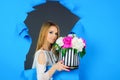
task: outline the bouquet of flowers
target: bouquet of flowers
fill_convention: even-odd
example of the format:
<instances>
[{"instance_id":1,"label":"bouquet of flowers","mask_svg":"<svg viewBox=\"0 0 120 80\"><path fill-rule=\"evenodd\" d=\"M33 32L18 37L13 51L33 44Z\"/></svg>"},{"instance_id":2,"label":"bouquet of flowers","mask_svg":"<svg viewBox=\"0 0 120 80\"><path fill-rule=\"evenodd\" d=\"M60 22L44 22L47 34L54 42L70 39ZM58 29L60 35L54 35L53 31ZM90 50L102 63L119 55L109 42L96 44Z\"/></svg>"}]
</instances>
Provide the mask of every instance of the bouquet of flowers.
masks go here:
<instances>
[{"instance_id":1,"label":"bouquet of flowers","mask_svg":"<svg viewBox=\"0 0 120 80\"><path fill-rule=\"evenodd\" d=\"M55 47L57 51L62 51L62 56L64 56L68 48L69 49L74 49L75 53L79 53L81 58L82 57L85 55L85 50L86 44L84 39L80 38L78 38L75 34L71 33L73 34L69 34L68 36L64 37L60 37L56 40Z\"/></svg>"}]
</instances>

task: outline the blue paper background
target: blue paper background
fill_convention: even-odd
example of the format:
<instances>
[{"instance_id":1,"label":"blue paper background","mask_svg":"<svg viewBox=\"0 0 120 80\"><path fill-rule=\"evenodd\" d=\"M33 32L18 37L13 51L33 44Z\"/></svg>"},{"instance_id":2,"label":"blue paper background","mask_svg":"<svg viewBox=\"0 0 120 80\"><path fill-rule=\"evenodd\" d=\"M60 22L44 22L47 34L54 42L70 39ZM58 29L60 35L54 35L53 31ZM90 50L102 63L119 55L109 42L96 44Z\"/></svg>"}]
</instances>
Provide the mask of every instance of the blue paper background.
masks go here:
<instances>
[{"instance_id":1,"label":"blue paper background","mask_svg":"<svg viewBox=\"0 0 120 80\"><path fill-rule=\"evenodd\" d=\"M76 24L72 30L74 32L80 37L82 37L86 39L87 46L86 49L86 55L81 59L80 70L80 80L120 80L120 51L120 46L119 48L120 42L120 35L119 37L120 31L120 1L118 0L91 0L93 1L87 0L70 0L72 1L66 0L60 0L60 3L64 5L66 7L72 12L82 18L76 23ZM9 80L7 79L14 80L20 80L24 79L22 74L24 73L24 62L32 41L29 34L28 35L28 30L29 30L23 23L27 15L27 12L29 12L33 10L32 6L43 3L46 1L44 0L1 0L0 3L0 73L0 80Z\"/></svg>"}]
</instances>

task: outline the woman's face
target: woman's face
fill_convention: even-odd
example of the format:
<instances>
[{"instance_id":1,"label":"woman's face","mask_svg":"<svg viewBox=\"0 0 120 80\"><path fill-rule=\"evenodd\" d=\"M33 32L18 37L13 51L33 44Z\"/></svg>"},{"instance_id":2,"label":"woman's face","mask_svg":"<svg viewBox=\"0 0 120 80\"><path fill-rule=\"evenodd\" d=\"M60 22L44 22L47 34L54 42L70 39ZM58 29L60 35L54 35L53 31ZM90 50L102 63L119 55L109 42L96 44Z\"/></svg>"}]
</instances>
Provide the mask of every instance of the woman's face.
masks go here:
<instances>
[{"instance_id":1,"label":"woman's face","mask_svg":"<svg viewBox=\"0 0 120 80\"><path fill-rule=\"evenodd\" d=\"M51 44L53 44L56 40L58 36L58 31L56 27L55 26L51 26L48 30L47 39L46 37L48 43L49 42Z\"/></svg>"}]
</instances>

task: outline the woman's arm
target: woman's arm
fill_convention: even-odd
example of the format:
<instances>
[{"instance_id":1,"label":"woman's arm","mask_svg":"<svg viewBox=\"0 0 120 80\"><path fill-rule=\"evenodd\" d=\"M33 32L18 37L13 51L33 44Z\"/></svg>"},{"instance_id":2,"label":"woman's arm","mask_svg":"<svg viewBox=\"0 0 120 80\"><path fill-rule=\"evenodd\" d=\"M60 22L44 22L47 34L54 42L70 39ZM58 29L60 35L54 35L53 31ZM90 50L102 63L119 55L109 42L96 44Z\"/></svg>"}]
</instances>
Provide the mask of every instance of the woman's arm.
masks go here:
<instances>
[{"instance_id":1,"label":"woman's arm","mask_svg":"<svg viewBox=\"0 0 120 80\"><path fill-rule=\"evenodd\" d=\"M60 71L64 70L69 71L68 67L69 69L69 67L64 65L63 62L64 61L59 61L59 62L55 64L46 72L42 73L42 76L41 74L37 74L40 75L41 79L46 77L46 78L50 78L55 72L56 70ZM42 52L41 52L38 57L38 61L39 65L45 65L46 64L46 58L44 53ZM47 66L43 66L45 67ZM42 71L41 70L41 72L42 72ZM44 79L44 80L45 80L46 79Z\"/></svg>"},{"instance_id":2,"label":"woman's arm","mask_svg":"<svg viewBox=\"0 0 120 80\"><path fill-rule=\"evenodd\" d=\"M38 56L36 52L36 57L37 67L36 65L37 73L37 80L49 80L50 78L49 74L50 73L46 72L46 68L47 58L45 53L43 52L45 51L42 51L38 52Z\"/></svg>"},{"instance_id":3,"label":"woman's arm","mask_svg":"<svg viewBox=\"0 0 120 80\"><path fill-rule=\"evenodd\" d=\"M70 71L68 66L66 66L64 65L62 60L52 66L48 71L50 77L53 75L56 70L60 71L65 70L66 71Z\"/></svg>"}]
</instances>

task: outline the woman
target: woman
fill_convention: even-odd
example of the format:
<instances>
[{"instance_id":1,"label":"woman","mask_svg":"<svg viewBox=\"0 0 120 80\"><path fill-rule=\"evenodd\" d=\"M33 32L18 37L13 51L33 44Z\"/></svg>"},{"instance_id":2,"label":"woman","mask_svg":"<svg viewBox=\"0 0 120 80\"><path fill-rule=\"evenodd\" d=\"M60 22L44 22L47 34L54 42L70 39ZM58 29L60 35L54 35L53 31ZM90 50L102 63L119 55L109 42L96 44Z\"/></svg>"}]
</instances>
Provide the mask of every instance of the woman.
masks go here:
<instances>
[{"instance_id":1,"label":"woman","mask_svg":"<svg viewBox=\"0 0 120 80\"><path fill-rule=\"evenodd\" d=\"M56 53L55 55L55 50L53 45L56 40L59 36L59 27L57 25L52 22L47 22L42 25L38 40L37 45L35 56L32 68L36 68L37 72L37 80L51 80L52 78L52 77L56 71L61 71L66 70L64 71L69 71L69 67L64 65L63 62L64 61L58 61L58 57ZM52 67L47 70L47 67L50 66Z\"/></svg>"}]
</instances>

